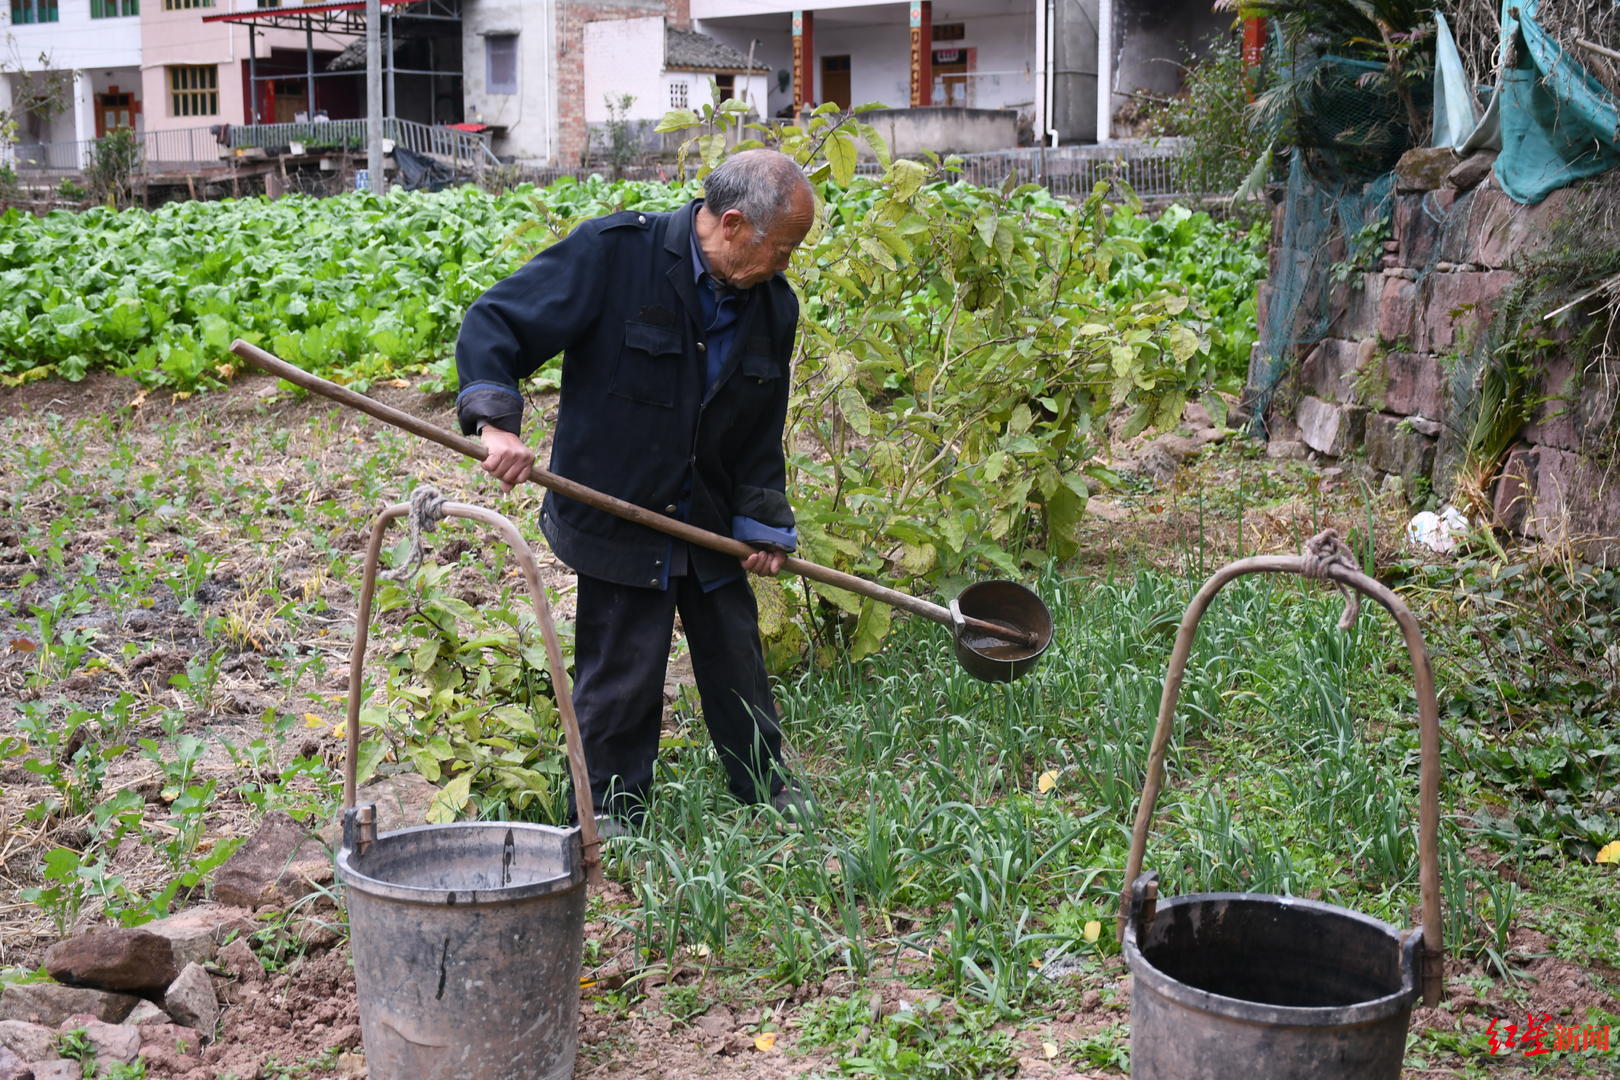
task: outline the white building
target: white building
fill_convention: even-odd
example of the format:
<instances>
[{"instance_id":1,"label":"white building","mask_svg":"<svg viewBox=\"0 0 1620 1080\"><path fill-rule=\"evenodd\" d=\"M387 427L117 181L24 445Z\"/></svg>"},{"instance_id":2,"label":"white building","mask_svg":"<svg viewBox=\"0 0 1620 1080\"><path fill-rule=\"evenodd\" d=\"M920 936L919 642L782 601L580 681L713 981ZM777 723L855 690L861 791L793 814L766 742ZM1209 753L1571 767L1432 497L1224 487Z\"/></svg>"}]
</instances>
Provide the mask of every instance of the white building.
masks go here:
<instances>
[{"instance_id":1,"label":"white building","mask_svg":"<svg viewBox=\"0 0 1620 1080\"><path fill-rule=\"evenodd\" d=\"M600 134L610 119L610 105L637 129L639 142L655 147L658 141L651 130L670 109L700 110L703 105L736 98L749 102L754 115L763 115L769 101L769 67L763 60L750 57L708 35L670 25L665 15L594 21L585 25L584 110L588 128ZM628 97L628 105L620 111L617 107Z\"/></svg>"},{"instance_id":2,"label":"white building","mask_svg":"<svg viewBox=\"0 0 1620 1080\"><path fill-rule=\"evenodd\" d=\"M753 47L780 75L771 83L770 112L831 101L846 106L875 102L898 108L959 108L1016 111L1025 139L1052 144L1108 140L1114 113L1134 92L1173 93L1180 86L1180 62L1230 25L1230 17L1212 13L1210 0L919 0L878 4L864 0L690 0L696 28L738 49ZM1098 85L1108 88L1099 101Z\"/></svg>"},{"instance_id":3,"label":"white building","mask_svg":"<svg viewBox=\"0 0 1620 1080\"><path fill-rule=\"evenodd\" d=\"M0 65L7 69L0 77L0 112L15 113L19 154L39 153L42 146L84 143L118 127L141 126L145 109L141 86L142 39L139 0L12 0L8 11L0 8ZM28 83L54 82L65 92L54 108L26 109Z\"/></svg>"}]
</instances>

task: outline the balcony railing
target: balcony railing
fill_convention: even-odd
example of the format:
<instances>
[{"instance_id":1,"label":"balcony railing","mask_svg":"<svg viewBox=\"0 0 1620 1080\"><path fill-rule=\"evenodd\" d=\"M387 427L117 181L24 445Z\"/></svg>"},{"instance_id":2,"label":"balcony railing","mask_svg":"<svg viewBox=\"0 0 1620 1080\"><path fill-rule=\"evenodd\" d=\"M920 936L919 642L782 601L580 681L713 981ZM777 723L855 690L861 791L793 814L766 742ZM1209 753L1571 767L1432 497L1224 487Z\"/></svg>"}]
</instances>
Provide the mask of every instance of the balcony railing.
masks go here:
<instances>
[{"instance_id":1,"label":"balcony railing","mask_svg":"<svg viewBox=\"0 0 1620 1080\"><path fill-rule=\"evenodd\" d=\"M279 124L216 126L144 132L136 136L139 147L137 173L148 174L196 169L218 164L228 149L285 147L297 142L310 151L337 149L363 153L366 148L366 122L362 119ZM474 171L501 164L485 138L477 134L394 118L384 118L384 138L399 146ZM95 140L44 143L0 143L0 164L8 165L21 175L33 177L66 176L82 173L93 162ZM222 130L227 141L222 145L219 134Z\"/></svg>"}]
</instances>

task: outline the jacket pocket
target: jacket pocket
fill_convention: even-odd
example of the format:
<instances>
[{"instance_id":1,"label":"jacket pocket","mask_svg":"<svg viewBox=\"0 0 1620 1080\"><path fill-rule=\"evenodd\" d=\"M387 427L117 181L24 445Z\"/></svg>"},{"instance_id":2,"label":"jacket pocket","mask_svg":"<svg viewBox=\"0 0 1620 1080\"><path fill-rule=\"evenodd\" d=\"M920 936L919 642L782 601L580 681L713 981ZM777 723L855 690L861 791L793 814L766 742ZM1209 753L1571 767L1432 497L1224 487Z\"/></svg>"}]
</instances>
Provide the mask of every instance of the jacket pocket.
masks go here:
<instances>
[{"instance_id":1,"label":"jacket pocket","mask_svg":"<svg viewBox=\"0 0 1620 1080\"><path fill-rule=\"evenodd\" d=\"M679 368L684 354L682 338L678 328L632 321L625 324L624 342L609 389L612 394L645 404L673 408Z\"/></svg>"},{"instance_id":2,"label":"jacket pocket","mask_svg":"<svg viewBox=\"0 0 1620 1080\"><path fill-rule=\"evenodd\" d=\"M771 343L768 337L756 336L748 339L739 363L739 374L748 381L757 384L782 377L781 366L771 354Z\"/></svg>"}]
</instances>

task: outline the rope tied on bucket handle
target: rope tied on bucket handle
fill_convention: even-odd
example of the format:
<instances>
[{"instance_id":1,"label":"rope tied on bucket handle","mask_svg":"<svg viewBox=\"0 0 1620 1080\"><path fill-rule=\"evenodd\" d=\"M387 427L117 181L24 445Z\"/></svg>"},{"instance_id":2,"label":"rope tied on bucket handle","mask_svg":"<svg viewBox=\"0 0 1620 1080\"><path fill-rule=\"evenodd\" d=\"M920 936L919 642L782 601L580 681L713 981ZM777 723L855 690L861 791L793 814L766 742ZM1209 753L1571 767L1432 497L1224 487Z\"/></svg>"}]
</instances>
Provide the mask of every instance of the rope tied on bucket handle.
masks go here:
<instances>
[{"instance_id":1,"label":"rope tied on bucket handle","mask_svg":"<svg viewBox=\"0 0 1620 1080\"><path fill-rule=\"evenodd\" d=\"M1306 542L1302 555L1303 565L1300 571L1307 577L1330 581L1329 572L1333 567L1360 573L1361 568L1351 549L1344 543L1336 529L1327 528ZM1335 582L1337 588L1345 598L1346 605L1338 623L1339 630L1348 630L1353 626L1359 614L1360 593L1344 584Z\"/></svg>"},{"instance_id":2,"label":"rope tied on bucket handle","mask_svg":"<svg viewBox=\"0 0 1620 1080\"><path fill-rule=\"evenodd\" d=\"M411 577L421 565L424 559L423 534L433 532L438 522L444 519L445 498L431 484L414 488L409 499L410 551L405 563L396 569L381 573L382 578L395 581L402 581Z\"/></svg>"}]
</instances>

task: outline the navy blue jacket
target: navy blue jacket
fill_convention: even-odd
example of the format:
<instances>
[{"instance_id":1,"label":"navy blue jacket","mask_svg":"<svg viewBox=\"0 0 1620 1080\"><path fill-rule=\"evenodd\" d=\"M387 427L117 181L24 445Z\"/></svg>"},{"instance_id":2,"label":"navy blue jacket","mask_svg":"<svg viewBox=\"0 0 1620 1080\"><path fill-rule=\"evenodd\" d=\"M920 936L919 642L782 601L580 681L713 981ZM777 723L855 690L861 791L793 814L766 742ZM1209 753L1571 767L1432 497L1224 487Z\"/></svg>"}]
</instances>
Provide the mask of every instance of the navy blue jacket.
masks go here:
<instances>
[{"instance_id":1,"label":"navy blue jacket","mask_svg":"<svg viewBox=\"0 0 1620 1080\"><path fill-rule=\"evenodd\" d=\"M480 297L466 313L455 350L461 389L457 402L461 430L473 434L481 421L519 434L523 405L518 385L558 351L564 354L561 394L550 468L566 478L673 517L682 504L693 525L730 536L734 516L782 529L795 525L787 499L782 443L799 302L781 274L748 291L726 364L706 395L702 314L690 262L695 203L669 214L627 211L586 222ZM673 546L669 537L548 491L541 528L559 558L579 573L625 585L666 588ZM704 583L736 577L737 558L693 546L689 566Z\"/></svg>"}]
</instances>

